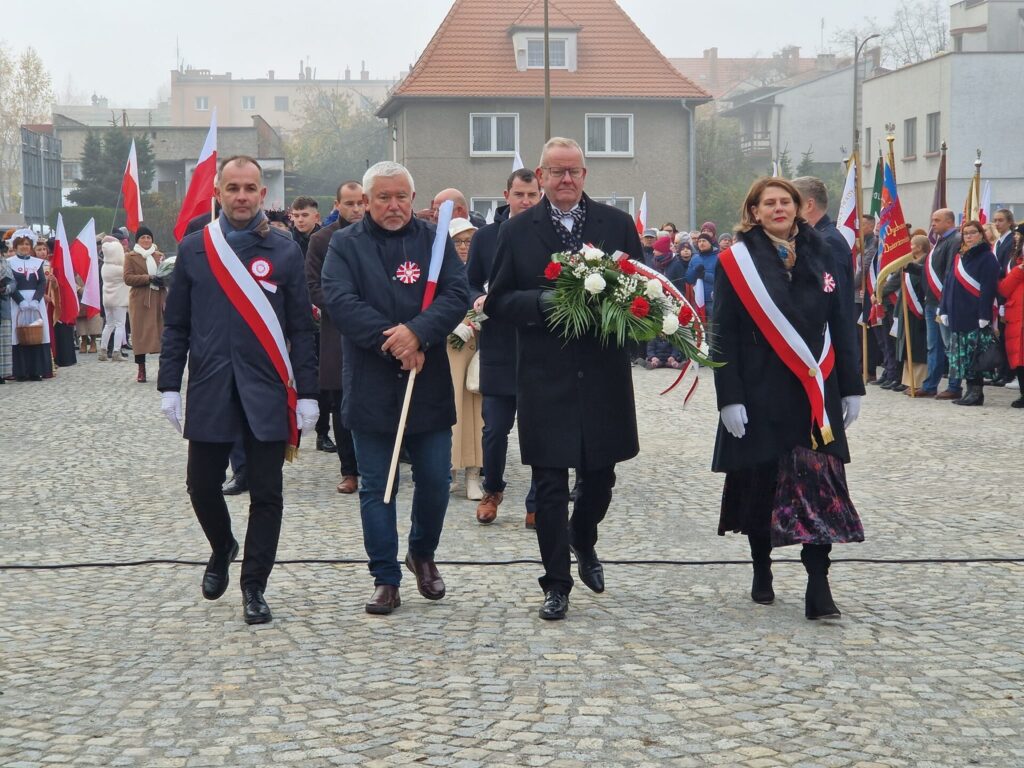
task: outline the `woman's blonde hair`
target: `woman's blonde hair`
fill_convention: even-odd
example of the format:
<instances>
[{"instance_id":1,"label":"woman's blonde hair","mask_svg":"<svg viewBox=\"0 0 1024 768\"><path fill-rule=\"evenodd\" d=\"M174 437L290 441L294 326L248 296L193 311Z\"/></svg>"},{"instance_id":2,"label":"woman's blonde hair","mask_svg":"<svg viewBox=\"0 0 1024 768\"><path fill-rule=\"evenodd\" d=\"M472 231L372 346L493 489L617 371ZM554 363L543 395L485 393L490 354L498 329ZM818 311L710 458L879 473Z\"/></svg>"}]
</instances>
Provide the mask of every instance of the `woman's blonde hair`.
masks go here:
<instances>
[{"instance_id":1,"label":"woman's blonde hair","mask_svg":"<svg viewBox=\"0 0 1024 768\"><path fill-rule=\"evenodd\" d=\"M740 222L737 228L737 232L746 232L758 225L753 216L751 209L759 204L761 197L766 189L773 186L783 189L792 197L797 211L797 221L801 220L799 213L802 206L802 197L796 187L788 180L778 177L762 177L755 180L746 194L740 214Z\"/></svg>"},{"instance_id":2,"label":"woman's blonde hair","mask_svg":"<svg viewBox=\"0 0 1024 768\"><path fill-rule=\"evenodd\" d=\"M931 246L929 238L924 234L915 234L911 239L912 248L916 249L922 253L927 253Z\"/></svg>"}]
</instances>

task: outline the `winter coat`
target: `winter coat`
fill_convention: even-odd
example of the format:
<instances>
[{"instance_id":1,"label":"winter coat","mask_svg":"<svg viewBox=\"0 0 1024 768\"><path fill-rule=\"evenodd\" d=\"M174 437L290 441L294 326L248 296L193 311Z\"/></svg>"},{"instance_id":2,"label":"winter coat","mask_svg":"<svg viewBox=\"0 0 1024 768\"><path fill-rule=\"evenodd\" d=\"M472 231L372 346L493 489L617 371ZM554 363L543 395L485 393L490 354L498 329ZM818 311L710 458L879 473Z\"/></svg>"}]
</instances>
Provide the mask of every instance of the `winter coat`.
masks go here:
<instances>
[{"instance_id":1,"label":"winter coat","mask_svg":"<svg viewBox=\"0 0 1024 768\"><path fill-rule=\"evenodd\" d=\"M814 224L814 229L821 235L832 254L834 265L833 275L836 281L836 289L843 304L844 310L850 318L855 316L854 304L855 296L855 289L853 283L853 257L851 248L843 236L838 230L829 216L825 214ZM850 332L856 336L856 330L851 323Z\"/></svg>"},{"instance_id":2,"label":"winter coat","mask_svg":"<svg viewBox=\"0 0 1024 768\"><path fill-rule=\"evenodd\" d=\"M931 261L932 268L936 273L941 284L945 284L955 260L957 253L961 250L962 240L959 231L953 230L937 241L929 257ZM939 306L940 301L929 288L925 293L925 305L933 310Z\"/></svg>"},{"instance_id":3,"label":"winter coat","mask_svg":"<svg viewBox=\"0 0 1024 768\"><path fill-rule=\"evenodd\" d=\"M693 254L688 266L685 280L691 284L695 284L698 279L702 279L704 286L704 295L707 306L712 306L716 271L719 255L718 247L713 247L708 252L702 252L698 249Z\"/></svg>"},{"instance_id":4,"label":"winter coat","mask_svg":"<svg viewBox=\"0 0 1024 768\"><path fill-rule=\"evenodd\" d=\"M497 253L485 307L486 315L517 327L517 389L518 428L522 461L526 465L555 468L605 468L635 456L639 449L629 348L602 342L592 333L569 341L549 326L540 303L542 291L551 289L552 283L543 276L551 254L565 250L551 217L550 203L543 201L503 223L498 232ZM625 211L585 198L587 210L581 238L609 253L619 250L640 262L643 251L634 221Z\"/></svg>"},{"instance_id":5,"label":"winter coat","mask_svg":"<svg viewBox=\"0 0 1024 768\"><path fill-rule=\"evenodd\" d=\"M1018 257L1015 264L1000 281L998 287L999 294L1005 299L1005 329L1004 340L1010 368L1019 368L1024 367L1024 301L1024 259Z\"/></svg>"},{"instance_id":6,"label":"winter coat","mask_svg":"<svg viewBox=\"0 0 1024 768\"><path fill-rule=\"evenodd\" d=\"M101 268L102 290L102 300L104 307L129 307L129 299L130 289L124 281L124 249L120 242L106 242L102 244L103 264Z\"/></svg>"},{"instance_id":7,"label":"winter coat","mask_svg":"<svg viewBox=\"0 0 1024 768\"><path fill-rule=\"evenodd\" d=\"M321 390L341 391L342 351L341 336L325 305L322 287L322 271L324 259L332 236L338 230L349 225L346 220L338 217L335 221L317 230L309 239L308 248L305 254L305 271L310 300L321 310L319 360L319 383Z\"/></svg>"},{"instance_id":8,"label":"winter coat","mask_svg":"<svg viewBox=\"0 0 1024 768\"><path fill-rule=\"evenodd\" d=\"M999 276L998 262L988 243L983 241L960 256L963 267L968 274L980 283L980 295L976 297L960 283L956 275L955 258L951 264L944 285L942 299L940 305L940 315L947 315L950 330L959 333L966 333L979 328L979 321L987 320L991 323L993 319L993 304L997 291Z\"/></svg>"},{"instance_id":9,"label":"winter coat","mask_svg":"<svg viewBox=\"0 0 1024 768\"><path fill-rule=\"evenodd\" d=\"M379 227L368 214L360 221L333 233L321 273L325 305L342 336L342 423L352 431L394 434L398 424L408 376L397 359L380 349L386 340L383 331L403 323L417 336L426 359L422 370L416 377L406 429L409 434L448 430L457 420L446 346L449 333L464 319L470 299L464 269L450 237L445 237L445 250L433 301L427 309L422 308L436 226L415 217L399 230L391 231ZM398 270L406 279L399 279Z\"/></svg>"},{"instance_id":10,"label":"winter coat","mask_svg":"<svg viewBox=\"0 0 1024 768\"><path fill-rule=\"evenodd\" d=\"M811 406L802 384L772 348L738 296L725 270L719 270L716 280L714 312L717 330L712 350L714 359L724 364L714 370L718 408L743 403L749 416L744 437L735 438L719 423L712 466L713 471L724 472L751 467L783 456L797 446L812 448ZM852 329L853 318L846 313L835 283L830 288L827 276L833 272L833 258L824 240L809 225L801 222L796 239L797 260L789 276L767 234L758 225L742 236L764 285L779 310L786 316L816 357L821 354L826 324L830 332L835 355L834 369L825 380L825 406L835 439L825 445L816 426L813 430L818 450L848 462L850 457L842 416L842 397L864 394Z\"/></svg>"},{"instance_id":11,"label":"winter coat","mask_svg":"<svg viewBox=\"0 0 1024 768\"><path fill-rule=\"evenodd\" d=\"M166 288L155 289L151 287L145 257L132 250L125 257L123 272L124 283L131 288L128 302L131 333L131 341L133 353L139 355L160 353L164 322L164 303L166 295Z\"/></svg>"}]
</instances>

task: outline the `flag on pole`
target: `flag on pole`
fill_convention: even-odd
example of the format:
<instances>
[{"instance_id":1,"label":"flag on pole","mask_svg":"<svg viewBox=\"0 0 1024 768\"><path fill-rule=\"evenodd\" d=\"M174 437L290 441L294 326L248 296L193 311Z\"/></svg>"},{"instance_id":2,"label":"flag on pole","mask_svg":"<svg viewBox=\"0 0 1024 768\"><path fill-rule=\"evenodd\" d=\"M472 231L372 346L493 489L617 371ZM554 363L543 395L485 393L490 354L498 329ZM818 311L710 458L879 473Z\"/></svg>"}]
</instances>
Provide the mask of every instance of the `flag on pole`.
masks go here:
<instances>
[{"instance_id":1,"label":"flag on pole","mask_svg":"<svg viewBox=\"0 0 1024 768\"><path fill-rule=\"evenodd\" d=\"M910 238L900 201L894 176L891 167L885 162L884 167L884 179L881 194L881 227L878 240L882 245L878 261L879 281L884 281L883 273L888 265L911 252Z\"/></svg>"},{"instance_id":2,"label":"flag on pole","mask_svg":"<svg viewBox=\"0 0 1024 768\"><path fill-rule=\"evenodd\" d=\"M642 236L644 230L647 226L648 213L647 202L647 195L645 190L642 196L640 206L636 215L635 224L636 224L637 232Z\"/></svg>"},{"instance_id":3,"label":"flag on pole","mask_svg":"<svg viewBox=\"0 0 1024 768\"><path fill-rule=\"evenodd\" d=\"M135 142L133 137L121 187L123 204L126 216L126 225L133 234L138 228L143 218L141 202L141 191Z\"/></svg>"},{"instance_id":4,"label":"flag on pole","mask_svg":"<svg viewBox=\"0 0 1024 768\"><path fill-rule=\"evenodd\" d=\"M880 152L876 166L871 201L870 214L877 218L880 214L882 207L882 191L884 179L883 160Z\"/></svg>"},{"instance_id":5,"label":"flag on pole","mask_svg":"<svg viewBox=\"0 0 1024 768\"><path fill-rule=\"evenodd\" d=\"M518 150L516 148L512 172L525 168L525 165Z\"/></svg>"},{"instance_id":6,"label":"flag on pole","mask_svg":"<svg viewBox=\"0 0 1024 768\"><path fill-rule=\"evenodd\" d=\"M838 230L850 247L853 267L856 272L858 249L858 206L856 186L857 165L858 159L855 153L850 160L846 181L840 203L836 225Z\"/></svg>"},{"instance_id":7,"label":"flag on pole","mask_svg":"<svg viewBox=\"0 0 1024 768\"><path fill-rule=\"evenodd\" d=\"M977 219L979 210L980 186L980 168L971 179L969 183L968 193L965 202L961 222Z\"/></svg>"},{"instance_id":8,"label":"flag on pole","mask_svg":"<svg viewBox=\"0 0 1024 768\"><path fill-rule=\"evenodd\" d=\"M977 218L980 223L984 226L989 220L989 210L991 206L991 181L987 180L983 184L981 192Z\"/></svg>"},{"instance_id":9,"label":"flag on pole","mask_svg":"<svg viewBox=\"0 0 1024 768\"><path fill-rule=\"evenodd\" d=\"M772 177L781 177L781 166L777 160L773 160L772 165Z\"/></svg>"},{"instance_id":10,"label":"flag on pole","mask_svg":"<svg viewBox=\"0 0 1024 768\"><path fill-rule=\"evenodd\" d=\"M942 149L942 154L933 195L932 212L947 208L946 185L946 178L947 174L946 163L946 146L944 142ZM938 236L934 230L934 226L930 226L929 231L929 239L933 246L938 240Z\"/></svg>"},{"instance_id":11,"label":"flag on pole","mask_svg":"<svg viewBox=\"0 0 1024 768\"><path fill-rule=\"evenodd\" d=\"M176 222L174 233L175 239L179 241L184 237L189 221L195 217L211 210L211 200L214 195L214 187L217 170L217 134L216 109L214 109L211 116L210 128L192 176Z\"/></svg>"},{"instance_id":12,"label":"flag on pole","mask_svg":"<svg viewBox=\"0 0 1024 768\"><path fill-rule=\"evenodd\" d=\"M62 214L58 213L56 237L51 265L58 286L61 305L60 316L55 319L66 324L74 324L79 313L79 305L70 248L68 242L63 221Z\"/></svg>"},{"instance_id":13,"label":"flag on pole","mask_svg":"<svg viewBox=\"0 0 1024 768\"><path fill-rule=\"evenodd\" d=\"M86 319L91 319L100 313L101 303L98 256L96 244L95 220L91 218L70 246L71 260L75 274L83 280L83 290L81 300L81 305L86 308Z\"/></svg>"},{"instance_id":14,"label":"flag on pole","mask_svg":"<svg viewBox=\"0 0 1024 768\"><path fill-rule=\"evenodd\" d=\"M438 211L437 234L433 241L427 279L421 310L426 310L432 302L435 295L440 271L443 261L448 238L446 234L451 221L454 205L454 201L448 200L443 203Z\"/></svg>"},{"instance_id":15,"label":"flag on pole","mask_svg":"<svg viewBox=\"0 0 1024 768\"><path fill-rule=\"evenodd\" d=\"M485 218L485 223L490 224L494 223L496 212L493 202Z\"/></svg>"}]
</instances>

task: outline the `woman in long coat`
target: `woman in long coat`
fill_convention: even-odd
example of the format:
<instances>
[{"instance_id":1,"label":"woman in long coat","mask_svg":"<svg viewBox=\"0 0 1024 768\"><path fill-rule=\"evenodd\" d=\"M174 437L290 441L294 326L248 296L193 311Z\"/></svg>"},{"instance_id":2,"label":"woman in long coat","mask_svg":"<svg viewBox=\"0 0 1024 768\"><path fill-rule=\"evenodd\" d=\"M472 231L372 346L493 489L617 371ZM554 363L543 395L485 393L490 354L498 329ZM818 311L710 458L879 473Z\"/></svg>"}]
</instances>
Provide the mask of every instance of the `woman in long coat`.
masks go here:
<instances>
[{"instance_id":1,"label":"woman in long coat","mask_svg":"<svg viewBox=\"0 0 1024 768\"><path fill-rule=\"evenodd\" d=\"M163 258L153 242L152 232L147 227L140 227L136 234L136 244L133 250L126 254L123 273L124 281L131 289L129 297L129 315L131 331L131 342L138 368L137 382L146 383L146 354L160 354L163 328L163 310L166 291L162 279L156 275L158 265Z\"/></svg>"},{"instance_id":2,"label":"woman in long coat","mask_svg":"<svg viewBox=\"0 0 1024 768\"><path fill-rule=\"evenodd\" d=\"M1001 279L998 285L999 294L1005 299L1005 329L1004 340L1009 369L1016 375L1018 384L1022 390L1022 396L1010 404L1015 408L1024 408L1024 253L1024 224L1020 224L1013 232L1013 246L1006 274Z\"/></svg>"},{"instance_id":3,"label":"woman in long coat","mask_svg":"<svg viewBox=\"0 0 1024 768\"><path fill-rule=\"evenodd\" d=\"M808 573L804 615L809 619L839 617L827 579L832 543L863 541L863 529L847 492L844 464L850 460L845 428L857 417L864 389L858 371L853 325L836 290L835 263L827 245L809 225L796 218L801 206L800 194L787 180L762 177L751 186L743 206L739 241L722 254L718 266L714 299L717 334L711 344L715 360L723 365L714 370L720 420L712 469L726 474L718 530L747 534L755 570L750 597L763 605L774 601L770 554L773 546L802 544L801 559Z\"/></svg>"}]
</instances>

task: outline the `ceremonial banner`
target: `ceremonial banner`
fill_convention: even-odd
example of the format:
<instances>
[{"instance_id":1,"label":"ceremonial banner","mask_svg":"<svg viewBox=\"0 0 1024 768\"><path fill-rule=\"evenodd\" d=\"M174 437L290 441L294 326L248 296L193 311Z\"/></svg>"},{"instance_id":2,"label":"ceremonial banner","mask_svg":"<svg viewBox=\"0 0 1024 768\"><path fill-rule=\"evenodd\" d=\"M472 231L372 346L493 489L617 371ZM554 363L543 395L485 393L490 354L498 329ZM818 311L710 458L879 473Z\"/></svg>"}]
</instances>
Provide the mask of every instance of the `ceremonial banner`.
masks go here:
<instances>
[{"instance_id":1,"label":"ceremonial banner","mask_svg":"<svg viewBox=\"0 0 1024 768\"><path fill-rule=\"evenodd\" d=\"M196 166L193 172L174 230L174 237L179 241L184 237L189 221L197 216L210 212L212 218L212 205L211 200L214 196L214 190L217 168L217 156L216 141L217 137L216 108L212 113L210 127Z\"/></svg>"},{"instance_id":2,"label":"ceremonial banner","mask_svg":"<svg viewBox=\"0 0 1024 768\"><path fill-rule=\"evenodd\" d=\"M876 166L872 194L870 210L870 214L876 218L879 216L882 206L882 190L884 181L883 160L880 153Z\"/></svg>"},{"instance_id":3,"label":"ceremonial banner","mask_svg":"<svg viewBox=\"0 0 1024 768\"><path fill-rule=\"evenodd\" d=\"M74 279L74 270L71 258L71 254L63 221L62 215L58 212L57 230L51 266L58 285L61 303L61 315L55 319L65 324L74 324L78 316L79 308L76 283Z\"/></svg>"},{"instance_id":4,"label":"ceremonial banner","mask_svg":"<svg viewBox=\"0 0 1024 768\"><path fill-rule=\"evenodd\" d=\"M141 203L141 193L137 158L135 142L133 137L123 178L121 191L126 218L126 226L133 233L138 229L143 217Z\"/></svg>"},{"instance_id":5,"label":"ceremonial banner","mask_svg":"<svg viewBox=\"0 0 1024 768\"><path fill-rule=\"evenodd\" d=\"M946 191L946 157L945 144L943 144L943 149L933 195L932 212L947 208ZM929 239L933 246L936 244L939 238L935 232L934 227L930 225L929 230Z\"/></svg>"},{"instance_id":6,"label":"ceremonial banner","mask_svg":"<svg viewBox=\"0 0 1024 768\"><path fill-rule=\"evenodd\" d=\"M843 192L840 202L836 224L838 230L845 239L851 250L853 269L856 273L858 252L858 207L856 183L857 165L856 153L851 159Z\"/></svg>"},{"instance_id":7,"label":"ceremonial banner","mask_svg":"<svg viewBox=\"0 0 1024 768\"><path fill-rule=\"evenodd\" d=\"M898 195L896 183L891 168L885 162L883 174L883 184L881 194L881 201L879 242L883 244L879 258L879 285L885 280L885 268L901 257L911 253L910 237Z\"/></svg>"}]
</instances>

